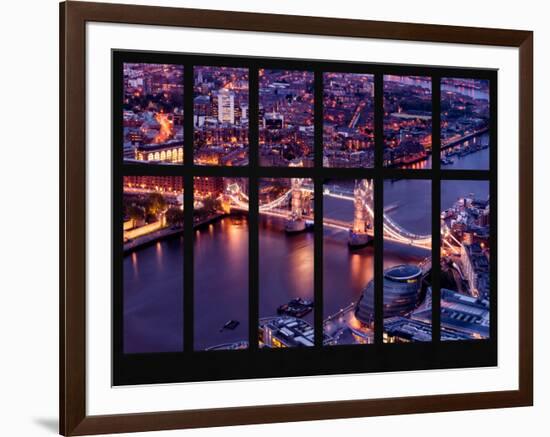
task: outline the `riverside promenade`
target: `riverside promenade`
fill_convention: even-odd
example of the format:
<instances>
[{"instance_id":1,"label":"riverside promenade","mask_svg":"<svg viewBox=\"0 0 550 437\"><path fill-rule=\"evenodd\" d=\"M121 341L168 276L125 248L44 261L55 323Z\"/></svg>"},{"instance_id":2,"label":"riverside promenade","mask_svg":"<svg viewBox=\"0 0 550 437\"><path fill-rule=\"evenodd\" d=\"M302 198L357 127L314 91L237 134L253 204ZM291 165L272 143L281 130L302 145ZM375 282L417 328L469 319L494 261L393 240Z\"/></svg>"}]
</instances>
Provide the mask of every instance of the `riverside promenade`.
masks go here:
<instances>
[{"instance_id":1,"label":"riverside promenade","mask_svg":"<svg viewBox=\"0 0 550 437\"><path fill-rule=\"evenodd\" d=\"M158 241L180 234L184 233L184 229L183 225L178 227L165 227L160 229L132 239L124 244L123 250L124 254L128 253L141 248L155 243ZM193 225L193 230L211 223L228 215L229 214L224 213L222 214L216 214L195 222Z\"/></svg>"}]
</instances>

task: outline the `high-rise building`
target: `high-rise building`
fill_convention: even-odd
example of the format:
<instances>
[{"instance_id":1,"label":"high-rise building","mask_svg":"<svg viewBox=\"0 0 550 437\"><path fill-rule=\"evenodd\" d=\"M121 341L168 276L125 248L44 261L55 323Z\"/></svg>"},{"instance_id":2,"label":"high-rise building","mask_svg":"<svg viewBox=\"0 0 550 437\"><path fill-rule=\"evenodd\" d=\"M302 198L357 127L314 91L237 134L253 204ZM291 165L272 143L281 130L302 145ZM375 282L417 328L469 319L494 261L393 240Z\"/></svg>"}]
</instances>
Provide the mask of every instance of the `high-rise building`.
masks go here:
<instances>
[{"instance_id":1,"label":"high-rise building","mask_svg":"<svg viewBox=\"0 0 550 437\"><path fill-rule=\"evenodd\" d=\"M235 124L235 96L233 92L227 89L221 89L218 93L218 119L220 123L224 123Z\"/></svg>"}]
</instances>

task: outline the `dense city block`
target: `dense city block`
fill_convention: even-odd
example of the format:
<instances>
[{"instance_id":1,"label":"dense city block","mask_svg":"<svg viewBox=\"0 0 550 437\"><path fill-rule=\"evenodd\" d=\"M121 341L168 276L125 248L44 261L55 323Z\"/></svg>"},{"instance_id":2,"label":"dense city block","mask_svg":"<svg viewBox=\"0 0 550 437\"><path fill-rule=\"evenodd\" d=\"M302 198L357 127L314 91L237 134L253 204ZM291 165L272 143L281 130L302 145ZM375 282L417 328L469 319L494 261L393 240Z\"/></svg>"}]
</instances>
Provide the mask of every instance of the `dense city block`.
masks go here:
<instances>
[{"instance_id":1,"label":"dense city block","mask_svg":"<svg viewBox=\"0 0 550 437\"><path fill-rule=\"evenodd\" d=\"M324 73L323 78L323 166L328 167L356 167L369 168L374 166L374 76L369 74L331 73Z\"/></svg>"},{"instance_id":2,"label":"dense city block","mask_svg":"<svg viewBox=\"0 0 550 437\"><path fill-rule=\"evenodd\" d=\"M260 69L259 74L259 132L260 166L300 166L309 167L313 166L313 154L314 124L313 120L314 100L314 78L312 72L292 70L280 70Z\"/></svg>"},{"instance_id":3,"label":"dense city block","mask_svg":"<svg viewBox=\"0 0 550 437\"><path fill-rule=\"evenodd\" d=\"M184 151L183 142L183 87L184 68L178 65L160 64L124 63L123 69L123 160L128 163L148 163L157 164L182 163Z\"/></svg>"},{"instance_id":4,"label":"dense city block","mask_svg":"<svg viewBox=\"0 0 550 437\"><path fill-rule=\"evenodd\" d=\"M442 168L472 169L485 170L489 168L489 144L490 140L489 129L490 108L489 103L489 81L485 80L471 79L443 78L441 84L441 156Z\"/></svg>"},{"instance_id":5,"label":"dense city block","mask_svg":"<svg viewBox=\"0 0 550 437\"><path fill-rule=\"evenodd\" d=\"M420 168L431 167L432 131L432 100L431 79L428 77L384 75L384 165L389 167L410 168Z\"/></svg>"},{"instance_id":6,"label":"dense city block","mask_svg":"<svg viewBox=\"0 0 550 437\"><path fill-rule=\"evenodd\" d=\"M223 166L243 166L248 164L249 122L249 76L248 69L241 68L198 66L194 68L194 98L193 102L194 150L194 162L198 165Z\"/></svg>"}]
</instances>

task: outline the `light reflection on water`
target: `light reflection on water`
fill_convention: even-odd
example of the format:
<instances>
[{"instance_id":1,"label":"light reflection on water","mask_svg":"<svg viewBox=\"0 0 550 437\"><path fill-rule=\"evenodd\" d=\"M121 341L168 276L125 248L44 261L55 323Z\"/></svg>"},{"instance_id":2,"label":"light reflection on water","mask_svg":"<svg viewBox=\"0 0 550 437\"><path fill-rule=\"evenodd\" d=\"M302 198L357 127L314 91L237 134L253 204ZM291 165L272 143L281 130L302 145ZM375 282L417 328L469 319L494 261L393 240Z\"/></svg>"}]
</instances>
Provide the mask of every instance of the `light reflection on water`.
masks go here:
<instances>
[{"instance_id":1,"label":"light reflection on water","mask_svg":"<svg viewBox=\"0 0 550 437\"><path fill-rule=\"evenodd\" d=\"M195 270L195 347L199 349L222 343L248 338L248 225L246 217L227 217L194 232ZM183 305L183 237L160 242L126 256L124 262L125 291L124 298L126 351L180 350L182 341ZM313 299L313 233L306 232L295 235L284 234L284 220L262 217L259 222L260 266L260 288L259 305L260 317L275 315L277 307L295 297ZM373 246L351 251L347 245L347 232L324 229L324 317L331 315L359 298L363 289L373 276ZM426 217L430 210L425 188L418 188L418 180L388 182L385 188L385 205L397 205L390 212L392 218L413 232L424 232ZM419 262L427 255L427 251L387 242L384 251L384 266L388 266L400 263ZM353 210L352 202L329 198L324 198L324 211L327 216L351 221ZM442 189L442 208L453 203L461 192ZM478 182L472 181L466 188L481 196L488 191L483 188L477 189ZM236 330L219 330L230 319L240 321ZM313 312L305 318L313 323Z\"/></svg>"}]
</instances>

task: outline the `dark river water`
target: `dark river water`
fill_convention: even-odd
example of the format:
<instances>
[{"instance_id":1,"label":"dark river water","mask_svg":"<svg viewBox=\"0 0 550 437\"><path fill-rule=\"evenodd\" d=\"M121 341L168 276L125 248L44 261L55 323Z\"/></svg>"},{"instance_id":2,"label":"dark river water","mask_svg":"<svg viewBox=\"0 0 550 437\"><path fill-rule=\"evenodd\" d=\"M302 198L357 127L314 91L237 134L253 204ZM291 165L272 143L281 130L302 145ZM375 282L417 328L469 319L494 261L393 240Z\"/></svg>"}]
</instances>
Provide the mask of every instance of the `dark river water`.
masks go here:
<instances>
[{"instance_id":1,"label":"dark river water","mask_svg":"<svg viewBox=\"0 0 550 437\"><path fill-rule=\"evenodd\" d=\"M248 339L248 228L246 217L230 216L195 231L195 248L194 339L195 349L199 350L224 343ZM124 260L124 348L127 353L141 352L178 351L182 349L183 290L183 238L176 238L160 242L127 255ZM313 264L314 240L312 232L289 235L285 234L283 219L262 216L260 220L260 276L259 317L275 316L277 307L296 297L313 299ZM324 319L358 299L363 289L373 276L373 245L351 252L347 245L347 232L324 226L324 315ZM388 216L408 231L418 234L429 234L431 230L431 182L418 180L387 180L384 186L384 207ZM489 191L488 183L481 181L445 181L442 185L441 208L448 208L461 196L472 193L481 198L486 198ZM417 263L430 256L429 251L386 241L384 245L384 267L405 263ZM324 196L324 216L351 222L353 215L353 202ZM230 319L240 323L235 329L221 329ZM352 189L353 184L339 183L339 188ZM304 318L313 323L313 312Z\"/></svg>"},{"instance_id":2,"label":"dark river water","mask_svg":"<svg viewBox=\"0 0 550 437\"><path fill-rule=\"evenodd\" d=\"M181 292L183 288L183 237L163 241L131 253L124 258L124 266L123 270L124 280L124 349L125 353L178 351L183 349L183 296Z\"/></svg>"},{"instance_id":3,"label":"dark river water","mask_svg":"<svg viewBox=\"0 0 550 437\"><path fill-rule=\"evenodd\" d=\"M452 156L451 158L454 162L451 164L441 164L441 168L446 170L451 169L485 170L489 170L489 153L490 147L461 157L457 155ZM485 133L466 141L459 143L451 148L445 149L442 154L443 155L466 146L481 144L489 144L489 134Z\"/></svg>"}]
</instances>

